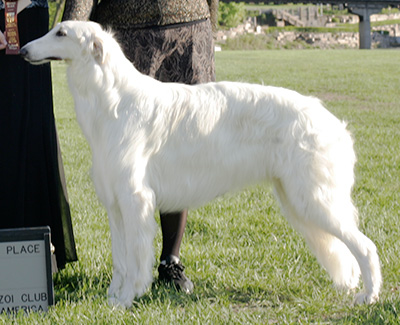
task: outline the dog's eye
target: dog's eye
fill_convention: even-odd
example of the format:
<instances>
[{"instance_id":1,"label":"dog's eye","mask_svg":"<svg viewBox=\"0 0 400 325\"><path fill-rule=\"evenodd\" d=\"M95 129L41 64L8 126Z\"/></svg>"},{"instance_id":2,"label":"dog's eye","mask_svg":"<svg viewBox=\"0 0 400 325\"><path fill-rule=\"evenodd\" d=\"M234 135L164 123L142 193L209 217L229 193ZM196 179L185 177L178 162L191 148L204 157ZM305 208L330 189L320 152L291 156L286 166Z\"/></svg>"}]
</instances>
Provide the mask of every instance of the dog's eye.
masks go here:
<instances>
[{"instance_id":1,"label":"dog's eye","mask_svg":"<svg viewBox=\"0 0 400 325\"><path fill-rule=\"evenodd\" d=\"M66 31L62 29L61 29L57 31L56 36L59 37L63 37L67 35Z\"/></svg>"}]
</instances>

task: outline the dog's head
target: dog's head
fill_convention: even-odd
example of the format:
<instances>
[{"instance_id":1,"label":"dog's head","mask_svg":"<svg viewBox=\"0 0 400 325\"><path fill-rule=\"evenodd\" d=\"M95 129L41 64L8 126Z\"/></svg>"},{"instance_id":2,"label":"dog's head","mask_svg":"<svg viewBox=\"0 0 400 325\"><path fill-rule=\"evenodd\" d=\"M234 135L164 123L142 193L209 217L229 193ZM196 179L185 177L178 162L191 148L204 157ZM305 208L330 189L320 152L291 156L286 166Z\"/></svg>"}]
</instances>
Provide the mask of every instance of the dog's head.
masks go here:
<instances>
[{"instance_id":1,"label":"dog's head","mask_svg":"<svg viewBox=\"0 0 400 325\"><path fill-rule=\"evenodd\" d=\"M59 24L42 37L27 44L21 49L20 54L24 59L33 64L42 64L54 60L64 60L68 61L81 60L87 60L94 59L100 64L104 61L105 57L103 50L104 37L111 37L108 33L102 30L101 26L93 22L66 21Z\"/></svg>"}]
</instances>

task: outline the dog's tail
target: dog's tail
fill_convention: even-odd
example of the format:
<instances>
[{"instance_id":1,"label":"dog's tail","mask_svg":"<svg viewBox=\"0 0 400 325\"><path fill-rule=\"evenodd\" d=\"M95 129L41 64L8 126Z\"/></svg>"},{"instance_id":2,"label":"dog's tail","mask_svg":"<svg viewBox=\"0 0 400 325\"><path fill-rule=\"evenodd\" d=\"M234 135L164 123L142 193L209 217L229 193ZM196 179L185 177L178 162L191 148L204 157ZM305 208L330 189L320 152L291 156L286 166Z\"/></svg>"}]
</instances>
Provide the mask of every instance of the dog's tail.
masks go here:
<instances>
[{"instance_id":1,"label":"dog's tail","mask_svg":"<svg viewBox=\"0 0 400 325\"><path fill-rule=\"evenodd\" d=\"M314 223L310 222L298 216L286 193L280 180L275 178L273 181L276 194L281 204L284 214L293 227L303 235L307 243L319 262L327 271L338 288L349 290L355 289L358 285L360 276L360 270L358 262L345 244L340 240L327 232Z\"/></svg>"}]
</instances>

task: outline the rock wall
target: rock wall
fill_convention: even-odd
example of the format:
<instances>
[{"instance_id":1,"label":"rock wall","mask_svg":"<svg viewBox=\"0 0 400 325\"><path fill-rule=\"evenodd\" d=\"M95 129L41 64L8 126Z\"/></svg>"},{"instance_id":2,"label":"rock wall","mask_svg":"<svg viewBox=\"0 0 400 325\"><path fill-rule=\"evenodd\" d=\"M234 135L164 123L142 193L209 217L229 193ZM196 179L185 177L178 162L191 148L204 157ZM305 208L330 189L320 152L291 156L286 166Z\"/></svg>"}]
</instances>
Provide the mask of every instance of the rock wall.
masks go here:
<instances>
[{"instance_id":1,"label":"rock wall","mask_svg":"<svg viewBox=\"0 0 400 325\"><path fill-rule=\"evenodd\" d=\"M297 42L297 48L302 48L302 42L307 47L312 47L325 49L330 48L359 48L359 32L354 32L320 33L312 32L280 31L282 32L267 33L266 37L277 44L277 48L283 48L289 43ZM372 48L385 48L400 47L400 24L389 25L373 27L372 32ZM254 19L249 19L246 23L230 30L221 30L216 33L216 44L223 44L228 39L239 37L246 34L252 34L257 35L264 34L266 27L256 26Z\"/></svg>"},{"instance_id":2,"label":"rock wall","mask_svg":"<svg viewBox=\"0 0 400 325\"><path fill-rule=\"evenodd\" d=\"M353 48L355 49L359 47L359 33L342 32L338 33L317 33L295 32L280 32L273 36L278 42L278 43L283 46L288 42L303 41L307 44L313 47L325 49L330 48ZM372 32L372 48L385 48L400 47L400 33L397 33L398 37L383 28L381 30ZM399 25L395 25L392 29L399 29Z\"/></svg>"}]
</instances>

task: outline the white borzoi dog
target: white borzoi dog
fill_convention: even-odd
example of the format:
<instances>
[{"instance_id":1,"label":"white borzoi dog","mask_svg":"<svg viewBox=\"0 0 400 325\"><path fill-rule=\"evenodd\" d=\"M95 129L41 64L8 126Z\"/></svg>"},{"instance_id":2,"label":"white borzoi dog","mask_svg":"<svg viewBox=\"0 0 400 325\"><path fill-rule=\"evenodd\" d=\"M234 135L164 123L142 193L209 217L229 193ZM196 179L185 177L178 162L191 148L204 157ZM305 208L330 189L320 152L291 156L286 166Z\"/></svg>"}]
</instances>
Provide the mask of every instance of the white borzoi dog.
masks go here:
<instances>
[{"instance_id":1,"label":"white borzoi dog","mask_svg":"<svg viewBox=\"0 0 400 325\"><path fill-rule=\"evenodd\" d=\"M130 307L134 298L142 295L152 282L153 240L156 232L155 209L171 212L201 205L228 191L266 180L271 181L285 217L304 237L318 260L329 273L338 286L353 290L358 285L360 272L366 289L355 297L357 303L373 303L378 300L381 283L380 265L375 245L357 228L357 211L352 202L351 191L353 185L355 157L352 139L344 124L325 109L318 99L303 96L291 90L243 83L221 82L191 86L173 83L162 83L138 72L126 58L111 34L92 22L62 22L43 37L28 44L21 49L21 54L29 63L40 64L57 58L68 62L68 82L74 98L77 118L92 150L93 166L93 181L99 197L107 209L112 237L113 276L109 291L110 301Z\"/></svg>"}]
</instances>

